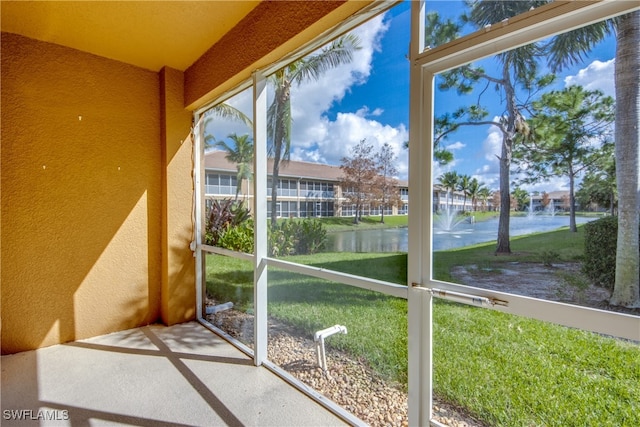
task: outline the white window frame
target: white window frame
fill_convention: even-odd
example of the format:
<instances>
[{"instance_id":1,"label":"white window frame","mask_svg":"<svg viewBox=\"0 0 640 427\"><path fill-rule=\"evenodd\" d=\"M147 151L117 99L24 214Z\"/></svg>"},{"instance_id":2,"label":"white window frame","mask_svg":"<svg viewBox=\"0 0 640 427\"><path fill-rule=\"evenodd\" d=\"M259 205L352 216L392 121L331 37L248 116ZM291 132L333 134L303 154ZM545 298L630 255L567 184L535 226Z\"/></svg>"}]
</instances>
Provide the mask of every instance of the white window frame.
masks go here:
<instances>
[{"instance_id":1,"label":"white window frame","mask_svg":"<svg viewBox=\"0 0 640 427\"><path fill-rule=\"evenodd\" d=\"M485 31L477 32L431 50L424 50L425 0L412 2L410 89L409 182L412 197L409 223L408 287L395 284L270 258L267 253L267 180L253 179L254 190L253 205L255 232L255 254L244 254L204 245L202 240L204 187L204 146L200 116L209 108L252 86L254 106L254 176L267 176L266 117L267 106L266 77L283 66L300 58L396 4L389 1L375 1L337 27L267 68L255 72L252 78L195 112L195 136L194 159L196 243L195 247L197 311L198 320L224 337L253 358L256 365L263 365L280 376L352 425L364 425L362 421L302 383L267 359L267 265L299 273L408 299L408 365L409 425L438 424L432 421L432 301L434 288L508 301L508 306L494 309L573 327L640 340L640 318L497 292L433 280L432 273L432 235L433 179L431 175L434 78L436 74L482 58L574 28L637 9L633 2L555 2L518 16ZM254 266L255 342L252 350L206 321L203 316L204 274L204 259L207 252L253 261Z\"/></svg>"},{"instance_id":2,"label":"white window frame","mask_svg":"<svg viewBox=\"0 0 640 427\"><path fill-rule=\"evenodd\" d=\"M432 396L432 292L421 292L436 289L509 302L507 306L494 306L496 310L537 319L575 328L636 340L640 339L640 317L571 305L434 280L433 276L432 219L432 189L434 184L430 166L433 158L434 83L436 74L561 33L638 9L637 3L609 1L595 2L569 2L557 1L530 11L432 49L424 49L425 0L412 4L412 28L410 58L411 64L410 93L410 127L409 148L411 155L409 164L412 211L409 215L409 243L408 266L409 283L413 286L409 293L409 424L426 425L431 418ZM418 402L430 402L422 406Z\"/></svg>"}]
</instances>

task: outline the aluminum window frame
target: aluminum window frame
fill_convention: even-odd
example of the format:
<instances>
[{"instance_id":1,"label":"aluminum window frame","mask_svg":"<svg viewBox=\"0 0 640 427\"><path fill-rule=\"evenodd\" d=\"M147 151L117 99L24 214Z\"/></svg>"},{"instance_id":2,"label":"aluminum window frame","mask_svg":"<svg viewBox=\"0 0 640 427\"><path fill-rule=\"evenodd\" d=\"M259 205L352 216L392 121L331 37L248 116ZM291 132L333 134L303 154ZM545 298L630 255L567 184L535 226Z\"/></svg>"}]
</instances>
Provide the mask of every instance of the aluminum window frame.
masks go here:
<instances>
[{"instance_id":1,"label":"aluminum window frame","mask_svg":"<svg viewBox=\"0 0 640 427\"><path fill-rule=\"evenodd\" d=\"M556 1L432 49L425 49L424 32L426 3L422 0L412 4L412 26L410 60L410 124L409 147L411 153L409 167L412 211L409 215L409 243L408 266L409 283L415 285L409 292L409 424L425 425L431 420L433 367L432 362L432 294L421 290L437 289L508 301L508 307L496 306L492 309L588 331L636 340L640 340L640 317L526 297L436 280L433 279L433 249L432 245L433 203L432 191L434 184L431 167L433 155L434 89L436 74L567 31L639 9L638 3L607 1L585 2Z\"/></svg>"},{"instance_id":2,"label":"aluminum window frame","mask_svg":"<svg viewBox=\"0 0 640 427\"><path fill-rule=\"evenodd\" d=\"M412 197L409 218L408 283L420 286L405 286L275 259L267 257L267 180L254 180L253 211L255 215L255 254L245 254L203 245L204 157L204 139L200 118L206 110L249 88L253 87L254 129L254 174L267 177L266 124L266 76L311 52L333 39L394 6L397 1L376 1L332 30L326 32L310 43L262 70L255 71L252 78L194 112L195 123L194 168L196 238L195 242L197 317L200 322L225 338L252 358L257 366L263 365L352 425L363 425L362 421L299 381L266 358L267 339L267 266L278 267L286 270L408 299L409 425L437 425L432 419L432 350L433 294L427 290L434 288L508 300L510 306L495 308L502 311L601 333L623 330L626 337L640 339L640 317L631 316L574 306L433 280L432 275L432 236L433 180L430 167L433 156L432 146L434 78L436 74L476 60L581 26L640 8L631 2L570 2L558 1L518 16L484 31L474 33L433 49L424 50L425 1L412 2L410 59L409 180ZM206 321L203 315L204 278L204 258L207 252L252 261L254 266L255 350L252 350Z\"/></svg>"}]
</instances>

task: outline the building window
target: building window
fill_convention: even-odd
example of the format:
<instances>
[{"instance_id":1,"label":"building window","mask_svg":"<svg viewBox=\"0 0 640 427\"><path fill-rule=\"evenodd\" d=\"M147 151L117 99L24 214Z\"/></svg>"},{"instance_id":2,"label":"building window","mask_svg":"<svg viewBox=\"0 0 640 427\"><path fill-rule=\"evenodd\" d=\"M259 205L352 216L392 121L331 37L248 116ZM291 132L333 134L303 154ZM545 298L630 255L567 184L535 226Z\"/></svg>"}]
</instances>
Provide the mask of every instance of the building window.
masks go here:
<instances>
[{"instance_id":1,"label":"building window","mask_svg":"<svg viewBox=\"0 0 640 427\"><path fill-rule=\"evenodd\" d=\"M218 174L212 173L207 173L205 178L206 184L205 193L213 195L235 195L237 187L237 179L235 175Z\"/></svg>"}]
</instances>

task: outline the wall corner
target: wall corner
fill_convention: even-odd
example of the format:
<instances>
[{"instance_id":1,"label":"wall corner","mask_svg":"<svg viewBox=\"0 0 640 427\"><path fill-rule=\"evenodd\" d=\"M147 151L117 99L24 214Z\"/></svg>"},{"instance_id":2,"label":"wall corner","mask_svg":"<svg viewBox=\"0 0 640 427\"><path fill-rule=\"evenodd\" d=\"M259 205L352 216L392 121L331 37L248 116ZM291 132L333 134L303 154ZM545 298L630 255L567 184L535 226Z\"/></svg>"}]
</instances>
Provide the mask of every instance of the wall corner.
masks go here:
<instances>
[{"instance_id":1,"label":"wall corner","mask_svg":"<svg viewBox=\"0 0 640 427\"><path fill-rule=\"evenodd\" d=\"M192 113L184 108L184 72L166 67L159 72L160 88L162 163L162 274L161 297L161 321L170 325L196 319L195 272L195 259L189 245L194 236L193 209L193 160L192 153L193 141L191 135Z\"/></svg>"}]
</instances>

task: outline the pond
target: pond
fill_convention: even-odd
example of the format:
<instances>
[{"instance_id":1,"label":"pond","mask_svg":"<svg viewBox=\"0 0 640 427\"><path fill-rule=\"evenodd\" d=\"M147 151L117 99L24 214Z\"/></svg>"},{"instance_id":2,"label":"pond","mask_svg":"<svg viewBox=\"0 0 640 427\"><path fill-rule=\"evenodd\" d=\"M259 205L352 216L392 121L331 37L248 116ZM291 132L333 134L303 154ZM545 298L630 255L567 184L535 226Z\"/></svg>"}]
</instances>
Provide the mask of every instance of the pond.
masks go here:
<instances>
[{"instance_id":1,"label":"pond","mask_svg":"<svg viewBox=\"0 0 640 427\"><path fill-rule=\"evenodd\" d=\"M408 252L408 228L403 228L362 230L328 233L327 238L326 251L331 252ZM433 239L433 247L434 251L457 248L479 243L494 241L497 239L498 219L494 218L486 221L471 223L465 221L456 225L449 232L436 227ZM515 236L529 234L536 232L551 231L569 225L569 217L557 215L553 216L538 215L531 217L510 217L510 236ZM576 217L576 223L581 224L597 218L591 217Z\"/></svg>"}]
</instances>

